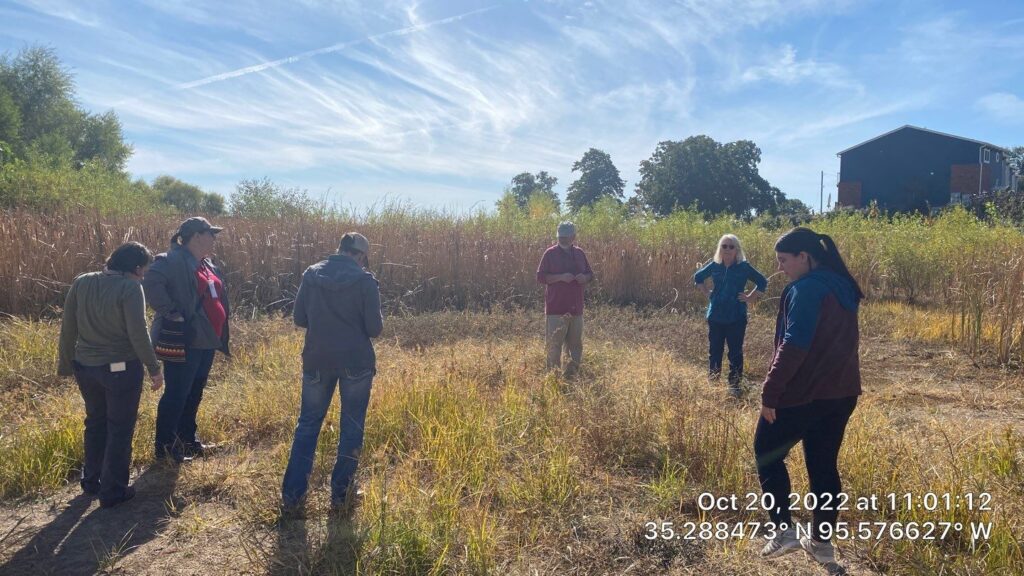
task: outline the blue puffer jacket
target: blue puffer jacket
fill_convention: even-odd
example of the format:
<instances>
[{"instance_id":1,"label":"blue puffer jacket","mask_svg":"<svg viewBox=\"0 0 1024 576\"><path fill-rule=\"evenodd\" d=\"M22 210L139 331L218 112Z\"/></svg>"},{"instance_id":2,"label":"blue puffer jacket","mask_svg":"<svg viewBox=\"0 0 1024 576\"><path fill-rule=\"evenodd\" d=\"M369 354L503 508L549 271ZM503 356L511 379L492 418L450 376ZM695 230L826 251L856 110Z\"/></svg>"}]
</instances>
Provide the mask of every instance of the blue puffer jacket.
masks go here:
<instances>
[{"instance_id":1,"label":"blue puffer jacket","mask_svg":"<svg viewBox=\"0 0 1024 576\"><path fill-rule=\"evenodd\" d=\"M714 287L711 293L706 316L708 321L723 324L746 320L747 316L747 304L737 299L740 292L744 292L747 281L753 281L758 291L764 292L767 287L767 279L747 261L735 263L729 267L711 260L694 274L694 281L696 285L702 285L707 278L712 278Z\"/></svg>"}]
</instances>

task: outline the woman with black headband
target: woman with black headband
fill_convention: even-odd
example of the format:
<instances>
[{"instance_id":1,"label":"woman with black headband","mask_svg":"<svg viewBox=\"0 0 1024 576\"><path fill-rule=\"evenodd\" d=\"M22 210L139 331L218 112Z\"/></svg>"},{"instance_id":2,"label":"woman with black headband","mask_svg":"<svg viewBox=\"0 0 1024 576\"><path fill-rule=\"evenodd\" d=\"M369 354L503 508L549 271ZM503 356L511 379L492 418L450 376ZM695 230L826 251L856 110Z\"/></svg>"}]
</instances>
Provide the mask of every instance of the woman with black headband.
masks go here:
<instances>
[{"instance_id":1,"label":"woman with black headband","mask_svg":"<svg viewBox=\"0 0 1024 576\"><path fill-rule=\"evenodd\" d=\"M838 456L847 423L861 393L859 362L858 304L865 296L847 268L832 238L799 226L778 239L775 246L779 269L792 280L782 293L776 326L774 355L763 385L761 414L756 428L754 446L759 480L763 493L774 496L774 508L769 510L770 519L779 527L778 534L763 547L762 557L778 557L802 547L818 562L828 565L835 562L834 548L830 541L838 516L836 509L841 483L838 468ZM784 461L790 449L802 440L810 487L819 505L815 507L810 535L798 539L789 510L790 478Z\"/></svg>"}]
</instances>

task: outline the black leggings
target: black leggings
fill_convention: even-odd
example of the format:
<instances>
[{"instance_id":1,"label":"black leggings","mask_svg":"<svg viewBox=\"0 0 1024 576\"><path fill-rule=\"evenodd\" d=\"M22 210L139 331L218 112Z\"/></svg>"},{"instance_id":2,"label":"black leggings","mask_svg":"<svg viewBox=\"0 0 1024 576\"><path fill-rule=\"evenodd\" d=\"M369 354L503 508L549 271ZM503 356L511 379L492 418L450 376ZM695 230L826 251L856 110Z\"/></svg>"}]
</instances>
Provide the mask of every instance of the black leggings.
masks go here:
<instances>
[{"instance_id":1,"label":"black leggings","mask_svg":"<svg viewBox=\"0 0 1024 576\"><path fill-rule=\"evenodd\" d=\"M819 505L813 511L812 537L820 541L826 541L820 535L819 525L828 524L833 534L838 516L838 494L841 490L841 482L838 470L838 456L847 423L856 406L857 396L839 399L820 400L794 407L776 409L776 422L769 424L763 417L759 419L755 434L754 449L760 485L763 493L772 493L776 508L768 512L773 523L792 525L790 505L791 482L784 460L791 448L802 440L811 493L816 494Z\"/></svg>"}]
</instances>

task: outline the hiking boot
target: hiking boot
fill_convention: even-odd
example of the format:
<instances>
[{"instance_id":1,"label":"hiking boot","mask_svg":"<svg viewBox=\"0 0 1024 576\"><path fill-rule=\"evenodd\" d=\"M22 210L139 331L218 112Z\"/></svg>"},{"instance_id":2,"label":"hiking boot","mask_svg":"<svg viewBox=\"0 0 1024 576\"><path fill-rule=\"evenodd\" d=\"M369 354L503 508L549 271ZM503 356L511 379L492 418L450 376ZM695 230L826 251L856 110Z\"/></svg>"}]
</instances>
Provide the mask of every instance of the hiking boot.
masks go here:
<instances>
[{"instance_id":1,"label":"hiking boot","mask_svg":"<svg viewBox=\"0 0 1024 576\"><path fill-rule=\"evenodd\" d=\"M795 551L801 547L801 541L797 539L795 529L789 528L777 534L775 538L768 541L761 550L760 555L765 558L777 558Z\"/></svg>"},{"instance_id":2,"label":"hiking boot","mask_svg":"<svg viewBox=\"0 0 1024 576\"><path fill-rule=\"evenodd\" d=\"M344 498L332 499L330 511L332 516L348 517L352 514L357 506L362 502L364 495L364 489L355 488L349 490Z\"/></svg>"},{"instance_id":3,"label":"hiking boot","mask_svg":"<svg viewBox=\"0 0 1024 576\"><path fill-rule=\"evenodd\" d=\"M814 560L823 565L831 564L835 564L835 550L831 542L822 542L806 536L800 538L799 543L800 547L804 549Z\"/></svg>"},{"instance_id":4,"label":"hiking boot","mask_svg":"<svg viewBox=\"0 0 1024 576\"><path fill-rule=\"evenodd\" d=\"M136 494L134 486L127 486L121 496L111 499L100 499L100 506L103 508L111 508L134 498Z\"/></svg>"},{"instance_id":5,"label":"hiking boot","mask_svg":"<svg viewBox=\"0 0 1024 576\"><path fill-rule=\"evenodd\" d=\"M98 496L100 492L100 482L89 482L81 481L80 484L83 494L94 497Z\"/></svg>"},{"instance_id":6,"label":"hiking boot","mask_svg":"<svg viewBox=\"0 0 1024 576\"><path fill-rule=\"evenodd\" d=\"M279 514L277 522L279 526L289 521L305 519L305 507L304 502L296 504L282 504L279 509Z\"/></svg>"},{"instance_id":7,"label":"hiking boot","mask_svg":"<svg viewBox=\"0 0 1024 576\"><path fill-rule=\"evenodd\" d=\"M185 444L181 452L185 458L200 458L205 456L207 452L216 447L212 444L206 444L197 441Z\"/></svg>"},{"instance_id":8,"label":"hiking boot","mask_svg":"<svg viewBox=\"0 0 1024 576\"><path fill-rule=\"evenodd\" d=\"M183 451L171 446L162 447L158 446L155 451L155 458L157 462L164 462L174 464L181 464L192 460L193 456L186 456Z\"/></svg>"}]
</instances>

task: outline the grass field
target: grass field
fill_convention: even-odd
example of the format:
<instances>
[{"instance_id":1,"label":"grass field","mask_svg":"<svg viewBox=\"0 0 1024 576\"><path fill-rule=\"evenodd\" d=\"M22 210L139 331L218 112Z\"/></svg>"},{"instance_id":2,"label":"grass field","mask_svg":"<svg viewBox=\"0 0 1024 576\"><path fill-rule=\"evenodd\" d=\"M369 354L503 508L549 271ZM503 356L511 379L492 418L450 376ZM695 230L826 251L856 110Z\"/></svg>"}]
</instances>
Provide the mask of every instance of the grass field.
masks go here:
<instances>
[{"instance_id":1,"label":"grass field","mask_svg":"<svg viewBox=\"0 0 1024 576\"><path fill-rule=\"evenodd\" d=\"M214 454L176 469L152 464L150 451L156 394L145 392L135 446L136 502L111 510L99 510L68 483L81 457L81 402L73 383L53 377L55 323L19 321L0 323L0 507L0 574L233 574L819 574L825 572L800 554L774 562L757 559L760 538L647 540L646 522L717 522L766 521L764 514L743 511L701 512L695 503L700 492L729 495L758 492L750 444L759 404L757 388L768 362L775 301L756 308L747 335L748 394L735 402L704 378L705 325L697 313L638 312L604 305L588 312L583 374L568 383L543 372L542 319L535 311L445 312L390 316L378 346L379 368L368 417L366 443L358 479L366 494L351 520L328 516L327 483L337 435L337 400L324 427L307 518L276 525L279 488L298 405L301 334L281 318L236 323L235 360L219 359L199 417L202 434L223 446ZM876 510L843 512L848 522L909 522L992 523L989 537L972 541L969 526L937 540L855 537L838 543L842 560L852 574L1024 574L1024 384L1018 371L1001 368L993 355L973 356L946 338L950 314L901 304L866 305L861 314L865 394L854 414L840 459L846 493L883 499ZM885 494L991 495L990 510L889 510ZM796 492L807 490L798 449L789 457Z\"/></svg>"},{"instance_id":2,"label":"grass field","mask_svg":"<svg viewBox=\"0 0 1024 576\"><path fill-rule=\"evenodd\" d=\"M541 251L552 243L559 214L535 209L509 214L484 211L474 214L443 214L402 206L383 206L359 214L337 213L324 217L255 220L218 218L224 228L216 251L238 317L289 309L304 267L335 251L342 231L358 229L372 240L372 268L379 279L388 314L446 310L489 310L536 306L540 290L534 278ZM855 276L871 299L924 304L945 314L946 321L930 328L974 355L991 354L1000 362L1020 365L1024 352L1024 235L1011 225L981 221L959 208L934 217L903 215L870 217L858 214L838 214L813 222L814 230L832 235ZM765 221L745 222L724 216L708 220L701 214L682 210L660 219L628 215L623 207L608 202L574 215L580 239L599 280L588 288L588 297L596 303L694 311L704 306L702 295L692 289L692 273L710 258L718 238L727 231L739 234L751 263L769 275L775 270L773 243L789 226ZM69 283L79 273L98 269L111 250L125 240L137 240L162 252L181 217L172 215L104 216L86 210L45 216L23 211L0 211L0 312L25 317L53 317L58 313ZM778 276L769 284L769 295L777 296L786 282Z\"/></svg>"}]
</instances>

